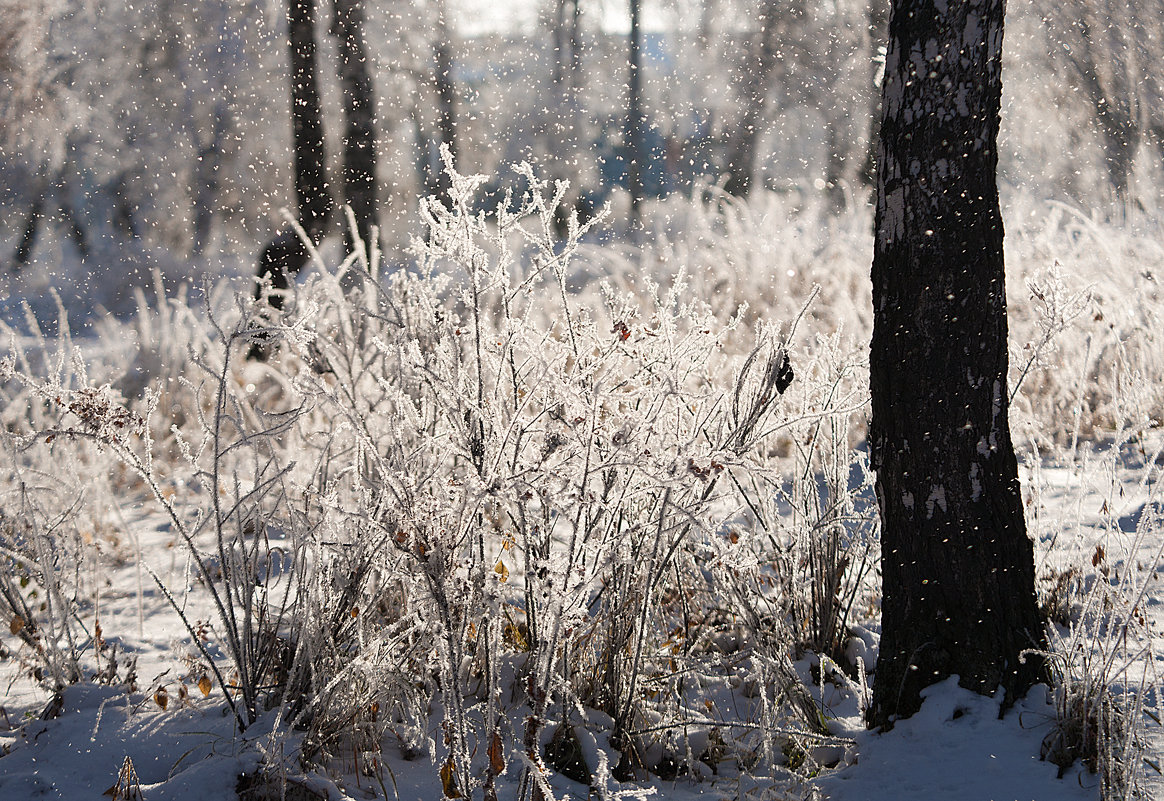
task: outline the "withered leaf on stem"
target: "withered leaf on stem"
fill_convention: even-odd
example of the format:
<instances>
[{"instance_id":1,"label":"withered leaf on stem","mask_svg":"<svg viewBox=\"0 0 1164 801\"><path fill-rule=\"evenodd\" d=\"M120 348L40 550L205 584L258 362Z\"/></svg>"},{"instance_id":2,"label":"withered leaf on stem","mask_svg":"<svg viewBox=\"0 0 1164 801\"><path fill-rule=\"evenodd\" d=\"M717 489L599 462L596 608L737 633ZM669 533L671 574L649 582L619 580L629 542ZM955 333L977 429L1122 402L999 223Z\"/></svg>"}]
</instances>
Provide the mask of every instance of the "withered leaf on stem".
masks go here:
<instances>
[{"instance_id":1,"label":"withered leaf on stem","mask_svg":"<svg viewBox=\"0 0 1164 801\"><path fill-rule=\"evenodd\" d=\"M499 775L503 773L505 769L505 762L503 754L503 746L500 734L494 731L488 750L488 755L493 773Z\"/></svg>"},{"instance_id":2,"label":"withered leaf on stem","mask_svg":"<svg viewBox=\"0 0 1164 801\"><path fill-rule=\"evenodd\" d=\"M462 798L463 796L456 786L455 765L451 755L448 760L443 764L440 770L440 776L442 785L442 789L446 798Z\"/></svg>"}]
</instances>

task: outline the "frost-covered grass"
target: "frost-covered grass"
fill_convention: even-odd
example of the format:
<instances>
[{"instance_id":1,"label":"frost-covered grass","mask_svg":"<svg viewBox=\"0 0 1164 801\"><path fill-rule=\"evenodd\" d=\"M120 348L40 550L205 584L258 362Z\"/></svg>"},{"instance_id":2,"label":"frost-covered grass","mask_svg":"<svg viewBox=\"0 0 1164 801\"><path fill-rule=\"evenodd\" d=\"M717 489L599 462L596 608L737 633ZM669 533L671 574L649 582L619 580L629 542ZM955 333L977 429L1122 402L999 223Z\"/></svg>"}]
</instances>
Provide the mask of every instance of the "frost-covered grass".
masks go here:
<instances>
[{"instance_id":1,"label":"frost-covered grass","mask_svg":"<svg viewBox=\"0 0 1164 801\"><path fill-rule=\"evenodd\" d=\"M278 315L237 284L140 304L128 322L106 321L88 341L13 332L3 364L0 605L10 623L4 646L10 677L0 788L30 792L37 781L178 798L213 754L254 799L262 783L288 781L334 797L570 797L637 797L652 789L770 798L811 794L813 777L861 775L863 753L895 753L859 730L877 647L877 521L863 444L867 396L869 222L864 209L834 219L813 196L663 205L637 249L574 228L565 243L553 240L554 189L525 176L539 190L484 218L469 213L477 179L457 176L454 209L430 203L408 268L384 274L378 252L334 264L321 255ZM1113 798L1140 779L1144 713L1158 703L1153 644L1160 556L1159 437L1164 408L1159 227L1102 225L1065 208L1018 204L1008 243L1016 439L1026 455L1028 506L1049 613L1058 625L1060 685L1049 691L1043 751L1058 763L1098 768ZM25 759L70 738L68 720L123 743L121 757L102 749L101 781L38 773ZM958 737L957 721L930 708L920 736ZM205 718L196 743L164 747L165 732L192 731ZM1143 503L1132 524L1121 491Z\"/></svg>"}]
</instances>

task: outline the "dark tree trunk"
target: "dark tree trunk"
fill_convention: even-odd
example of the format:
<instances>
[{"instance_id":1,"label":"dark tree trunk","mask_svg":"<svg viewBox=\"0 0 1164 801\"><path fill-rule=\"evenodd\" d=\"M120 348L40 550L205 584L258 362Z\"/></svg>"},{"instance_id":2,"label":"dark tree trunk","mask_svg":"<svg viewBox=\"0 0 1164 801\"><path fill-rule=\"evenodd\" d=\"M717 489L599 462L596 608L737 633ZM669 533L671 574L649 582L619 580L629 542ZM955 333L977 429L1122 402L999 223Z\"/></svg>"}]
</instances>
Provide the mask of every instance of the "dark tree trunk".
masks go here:
<instances>
[{"instance_id":1,"label":"dark tree trunk","mask_svg":"<svg viewBox=\"0 0 1164 801\"><path fill-rule=\"evenodd\" d=\"M436 37L434 44L434 83L438 104L438 130L439 142L447 148L455 160L458 154L456 135L456 95L453 72L451 35L445 15L445 5L442 1L438 6ZM451 208L452 202L450 195L451 179L445 171L443 163L438 159L435 175L429 175L429 189L446 207Z\"/></svg>"},{"instance_id":2,"label":"dark tree trunk","mask_svg":"<svg viewBox=\"0 0 1164 801\"><path fill-rule=\"evenodd\" d=\"M847 173L847 156L846 149L848 144L845 140L841 128L844 127L841 120L847 120L849 113L841 111L838 115L843 119L834 121L828 127L826 137L828 152L825 181L826 192L831 210L837 215L844 210L846 203L845 193Z\"/></svg>"},{"instance_id":3,"label":"dark tree trunk","mask_svg":"<svg viewBox=\"0 0 1164 801\"><path fill-rule=\"evenodd\" d=\"M542 149L546 156L551 178L569 182L570 189L554 212L554 229L557 237L562 240L567 236L570 218L574 212L583 213L579 183L579 149L581 58L579 47L580 10L578 0L556 0L552 35L554 50L551 74L553 101L547 105L548 120L542 131Z\"/></svg>"},{"instance_id":4,"label":"dark tree trunk","mask_svg":"<svg viewBox=\"0 0 1164 801\"><path fill-rule=\"evenodd\" d=\"M1095 99L1095 108L1096 118L1104 144L1105 160L1111 185L1117 198L1124 199L1128 197L1133 166L1140 139L1140 128L1137 120L1125 105L1109 103L1105 98Z\"/></svg>"},{"instance_id":5,"label":"dark tree trunk","mask_svg":"<svg viewBox=\"0 0 1164 801\"><path fill-rule=\"evenodd\" d=\"M38 180L32 203L26 216L21 236L12 258L11 272L18 272L30 262L40 233L46 225L52 226L56 223L62 225L83 261L90 255L90 248L86 229L76 211L68 199L67 184L62 173L50 180Z\"/></svg>"},{"instance_id":6,"label":"dark tree trunk","mask_svg":"<svg viewBox=\"0 0 1164 801\"><path fill-rule=\"evenodd\" d=\"M1137 5L1132 10L1131 35L1133 58L1139 67L1136 82L1139 104L1144 113L1144 132L1148 144L1154 145L1160 158L1164 160L1164 75L1160 69L1150 66L1160 62L1164 54L1164 20L1158 12L1150 6L1142 7Z\"/></svg>"},{"instance_id":7,"label":"dark tree trunk","mask_svg":"<svg viewBox=\"0 0 1164 801\"><path fill-rule=\"evenodd\" d=\"M40 226L42 225L45 202L45 193L41 191L36 193L32 204L26 217L25 225L17 248L13 257L12 272L16 272L23 268L31 260Z\"/></svg>"},{"instance_id":8,"label":"dark tree trunk","mask_svg":"<svg viewBox=\"0 0 1164 801\"><path fill-rule=\"evenodd\" d=\"M343 141L343 198L353 211L358 235L370 256L376 208L376 171L375 106L373 84L364 41L364 14L362 0L335 0L333 33L338 37L340 54L339 74L344 98L345 130ZM349 232L345 229L350 249L353 245Z\"/></svg>"},{"instance_id":9,"label":"dark tree trunk","mask_svg":"<svg viewBox=\"0 0 1164 801\"><path fill-rule=\"evenodd\" d=\"M325 230L332 209L332 201L327 189L325 161L326 155L321 103L318 85L318 71L314 25L315 9L314 0L288 0L288 28L290 49L292 134L293 142L294 186L297 202L298 222L312 241L317 241ZM258 276L260 280L270 275L274 289L286 289L289 285L289 275L299 272L307 262L310 253L293 230L284 229L265 247L260 257ZM277 295L270 299L274 308L282 308L282 298Z\"/></svg>"},{"instance_id":10,"label":"dark tree trunk","mask_svg":"<svg viewBox=\"0 0 1164 801\"><path fill-rule=\"evenodd\" d=\"M553 61L551 68L551 82L556 92L560 92L565 80L567 0L556 0L553 11L554 15L551 34L552 39Z\"/></svg>"},{"instance_id":11,"label":"dark tree trunk","mask_svg":"<svg viewBox=\"0 0 1164 801\"><path fill-rule=\"evenodd\" d=\"M552 138L549 142L549 155L556 161L573 163L577 156L577 133L581 72L581 57L579 47L580 8L577 0L556 0L552 35L554 51L551 78L553 95L552 122L547 127L547 132ZM565 174L557 177L567 178ZM559 170L564 173L571 171Z\"/></svg>"},{"instance_id":12,"label":"dark tree trunk","mask_svg":"<svg viewBox=\"0 0 1164 801\"><path fill-rule=\"evenodd\" d=\"M1144 55L1136 42L1143 29L1133 4L1117 0L1077 0L1067 4L1056 17L1067 24L1049 30L1058 37L1056 51L1075 75L1089 102L1102 147L1109 181L1117 198L1127 199L1133 166L1142 133L1139 93L1150 90L1153 70L1144 71L1136 69ZM1144 65L1158 60L1148 55Z\"/></svg>"},{"instance_id":13,"label":"dark tree trunk","mask_svg":"<svg viewBox=\"0 0 1164 801\"><path fill-rule=\"evenodd\" d=\"M962 686L988 695L1002 685L1008 705L1047 674L1041 658L1020 656L1025 648L1047 648L1035 594L1032 544L1026 535L1017 469L1008 423L1007 344L1002 225L995 177L1001 89L1002 0L939 3L934 0L894 0L885 74L877 198L875 251L872 272L875 319L870 361L872 401L871 450L882 520L883 630L869 722L884 727L920 708L919 690L956 673Z\"/></svg>"},{"instance_id":14,"label":"dark tree trunk","mask_svg":"<svg viewBox=\"0 0 1164 801\"><path fill-rule=\"evenodd\" d=\"M66 225L69 236L83 261L89 256L91 250L86 229L76 210L68 200L62 200L59 207L62 218L62 222Z\"/></svg>"},{"instance_id":15,"label":"dark tree trunk","mask_svg":"<svg viewBox=\"0 0 1164 801\"><path fill-rule=\"evenodd\" d=\"M569 21L569 27L567 39L570 52L569 108L571 129L576 144L578 120L581 91L582 66L581 57L581 15L580 0L569 0L571 9Z\"/></svg>"},{"instance_id":16,"label":"dark tree trunk","mask_svg":"<svg viewBox=\"0 0 1164 801\"><path fill-rule=\"evenodd\" d=\"M1117 198L1127 198L1133 165L1140 138L1140 124L1132 80L1124 60L1127 49L1122 33L1114 23L1112 27L1098 34L1103 41L1098 42L1086 12L1075 23L1082 41L1075 63L1092 104L1097 126L1102 139L1106 165L1110 182Z\"/></svg>"},{"instance_id":17,"label":"dark tree trunk","mask_svg":"<svg viewBox=\"0 0 1164 801\"><path fill-rule=\"evenodd\" d=\"M127 240L136 240L142 238L135 214L137 207L130 195L130 183L127 174L123 172L110 184L108 191L112 198L112 209L111 222L115 231L123 238ZM62 203L62 210L75 221L76 217L66 204Z\"/></svg>"},{"instance_id":18,"label":"dark tree trunk","mask_svg":"<svg viewBox=\"0 0 1164 801\"><path fill-rule=\"evenodd\" d=\"M642 109L641 84L641 57L640 0L630 0L630 31L628 45L628 108L626 128L627 177L631 203L631 226L637 228L640 220L640 206L644 196L642 173L644 155L644 117Z\"/></svg>"},{"instance_id":19,"label":"dark tree trunk","mask_svg":"<svg viewBox=\"0 0 1164 801\"><path fill-rule=\"evenodd\" d=\"M880 141L881 111L879 94L874 93L868 123L869 127L868 146L860 173L861 180L867 187L875 188L877 175L876 159ZM871 0L867 10L871 52L877 52L879 48L885 46L889 7L889 0ZM870 80L874 79L878 71L877 64L871 64L872 72Z\"/></svg>"},{"instance_id":20,"label":"dark tree trunk","mask_svg":"<svg viewBox=\"0 0 1164 801\"><path fill-rule=\"evenodd\" d=\"M802 5L798 2L786 7L774 0L764 0L761 11L759 36L753 46L744 84L743 113L730 140L727 169L728 175L723 190L734 197L748 197L753 184L758 136L771 84L771 78L778 60L778 26L781 15L798 18L802 16Z\"/></svg>"},{"instance_id":21,"label":"dark tree trunk","mask_svg":"<svg viewBox=\"0 0 1164 801\"><path fill-rule=\"evenodd\" d=\"M289 24L294 176L299 222L312 240L317 240L324 231L332 210L332 199L327 189L325 136L318 80L318 63L314 24L315 0L289 0Z\"/></svg>"},{"instance_id":22,"label":"dark tree trunk","mask_svg":"<svg viewBox=\"0 0 1164 801\"><path fill-rule=\"evenodd\" d=\"M194 179L193 196L192 255L198 257L202 255L210 238L221 181L220 169L226 139L230 126L230 114L227 102L221 99L215 103L214 118L209 141L204 144L198 142L198 158Z\"/></svg>"}]
</instances>

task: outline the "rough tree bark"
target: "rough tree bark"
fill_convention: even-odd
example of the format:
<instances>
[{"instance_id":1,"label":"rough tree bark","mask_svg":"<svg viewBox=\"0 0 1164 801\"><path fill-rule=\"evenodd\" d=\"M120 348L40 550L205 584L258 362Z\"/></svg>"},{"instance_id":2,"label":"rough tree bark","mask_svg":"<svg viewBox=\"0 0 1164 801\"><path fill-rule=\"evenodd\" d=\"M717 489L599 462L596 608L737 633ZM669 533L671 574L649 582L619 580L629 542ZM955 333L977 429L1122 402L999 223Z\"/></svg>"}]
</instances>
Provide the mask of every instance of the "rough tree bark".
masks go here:
<instances>
[{"instance_id":1,"label":"rough tree bark","mask_svg":"<svg viewBox=\"0 0 1164 801\"><path fill-rule=\"evenodd\" d=\"M877 151L880 145L880 125L881 121L880 94L876 92L872 96L871 113L868 119L869 130L868 145L861 171L861 179L870 188L875 188L877 173L876 163ZM875 52L883 45L887 34L888 17L890 4L888 0L871 0L867 9L867 31L870 38L870 51ZM870 66L872 70L871 79L875 83L880 70L875 61Z\"/></svg>"},{"instance_id":2,"label":"rough tree bark","mask_svg":"<svg viewBox=\"0 0 1164 801\"><path fill-rule=\"evenodd\" d=\"M890 21L878 170L875 249L872 273L875 316L870 362L872 399L871 450L882 520L883 632L868 723L884 727L920 708L919 690L954 674L963 686L988 695L1002 686L1007 706L1047 674L1042 659L1022 656L1023 649L1047 647L1035 595L1032 545L1026 534L1017 468L1008 424L1007 341L1002 225L996 183L1004 1L1000 0L895 0Z\"/></svg>"}]
</instances>

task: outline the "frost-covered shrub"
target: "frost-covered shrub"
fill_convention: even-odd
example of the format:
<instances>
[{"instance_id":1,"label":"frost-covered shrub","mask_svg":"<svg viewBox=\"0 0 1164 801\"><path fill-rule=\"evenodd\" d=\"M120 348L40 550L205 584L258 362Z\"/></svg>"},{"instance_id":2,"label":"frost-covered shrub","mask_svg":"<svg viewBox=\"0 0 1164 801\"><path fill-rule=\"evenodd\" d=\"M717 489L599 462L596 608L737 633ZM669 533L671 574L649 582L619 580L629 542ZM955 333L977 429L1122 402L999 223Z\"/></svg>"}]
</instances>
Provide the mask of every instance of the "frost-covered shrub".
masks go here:
<instances>
[{"instance_id":1,"label":"frost-covered shrub","mask_svg":"<svg viewBox=\"0 0 1164 801\"><path fill-rule=\"evenodd\" d=\"M324 738L357 711L375 705L381 732L394 731L409 751L429 751L448 790L493 792L501 773L522 770L522 786L545 785L546 758L560 771L562 748L542 748L588 720L604 720L623 755L608 770L621 777L679 762L691 770L704 753L676 734L696 728L704 742L717 721L708 714L709 691L740 681L739 664L748 666L760 728L729 738L739 759L775 758L785 732L819 730L820 716L790 662L802 633L792 611L809 609L791 597L813 533L852 524L848 422L864 405L858 369L842 359L836 340L812 341L819 358L803 363L813 389L798 391L787 337L772 323L719 322L679 273L665 289L644 276L634 292L598 280L575 289L581 230L556 243L551 235L555 196L527 172L533 192L487 217L469 212L478 179L453 174L454 208L427 204L428 235L415 243L415 268L379 280L377 260L349 259L338 276L323 269L297 288L269 362L249 368L288 386L303 409L281 442L299 462L292 475L324 550L311 557L316 580L306 596L317 606L295 636L319 704L308 714ZM419 710L439 700L441 743L425 743ZM826 490L816 487L821 453L834 461ZM833 560L829 582L846 582L845 565ZM828 604L845 594L829 583ZM323 620L339 620L344 627L314 628Z\"/></svg>"},{"instance_id":2,"label":"frost-covered shrub","mask_svg":"<svg viewBox=\"0 0 1164 801\"><path fill-rule=\"evenodd\" d=\"M56 695L68 684L91 678L113 682L119 670L116 654L105 651L100 620L92 606L97 551L103 548L116 552L99 516L93 514L87 501L116 487L116 476L108 473L105 452L90 436L99 432L110 435L139 430L141 419L124 407L108 387L92 387L87 368L66 332L55 339L43 335L29 316L32 334L18 338L14 331L0 325L9 345L0 361L0 612L16 647L16 661L38 684ZM66 316L63 308L57 309L62 323ZM0 646L4 657L10 656L8 647Z\"/></svg>"},{"instance_id":3,"label":"frost-covered shrub","mask_svg":"<svg viewBox=\"0 0 1164 801\"><path fill-rule=\"evenodd\" d=\"M335 265L319 254L279 312L224 283L194 305L186 295L140 303L132 323L106 322L101 356L49 337L12 338L1 388L5 467L0 492L11 644L49 687L112 672L97 659L96 614L88 579L114 556L91 543L109 498L128 497L161 513L189 570L153 568L162 591L182 613L191 673L248 727L274 709L276 732L300 759L383 777L386 747L430 760L445 791L490 796L542 788L552 772L606 786L645 773L703 775L727 762L757 774L784 764L811 772L812 738L827 738L811 682L847 670L863 685L875 637L855 638L852 626L876 616L876 593L868 586L877 542L871 483L862 446L866 401L868 212L831 219L807 197L761 195L746 205L720 197L705 205L670 201L636 247L574 228L564 243L552 236L556 191L525 172L529 193L484 216L470 212L479 179L455 175L453 208L430 203L408 267L384 276L376 250ZM1159 418L1162 361L1152 341L1160 306L1150 277L1153 251L1143 235L1089 227L1062 211L1011 228L1009 267L1015 421L1034 454L1062 457L1071 443L1116 438L1119 454L1141 449ZM1080 687L1080 664L1065 659L1063 688ZM1126 256L1145 266L1135 272L1096 267ZM1059 605L1066 620L1082 608L1074 595Z\"/></svg>"},{"instance_id":4,"label":"frost-covered shrub","mask_svg":"<svg viewBox=\"0 0 1164 801\"><path fill-rule=\"evenodd\" d=\"M1164 292L1159 283L1164 264L1158 221L1146 217L1105 224L1061 204L1036 205L1022 198L1011 212L1020 222L1008 228L1008 295L1014 423L1019 444L1036 446L1047 455L1059 448L1073 449L1080 441L1105 441L1130 423L1142 433L1164 426L1164 341L1160 341L1164 318Z\"/></svg>"},{"instance_id":5,"label":"frost-covered shrub","mask_svg":"<svg viewBox=\"0 0 1164 801\"><path fill-rule=\"evenodd\" d=\"M35 355L16 347L6 367L6 455L24 471L68 463L68 487L42 487L47 511L84 488L150 498L189 561L185 578L144 564L188 632L190 671L206 671L243 729L277 708L275 731L306 731L295 748L312 763L354 753L358 771L380 775L386 743L433 760L445 791L496 795L501 782L546 792L550 770L602 783L643 772L703 771L729 759L749 768L780 762L797 732L822 737L822 716L792 662L806 646L840 659L862 566L849 561L874 543L859 457L851 449L864 407L864 371L840 333L797 332L820 315L810 283L780 288L785 319L706 299L710 286L657 249L637 258L646 268L631 283L629 257L595 269L596 252L576 225L563 243L551 236L558 192L525 171L529 193L487 216L470 213L479 179L453 174L454 206L430 203L411 269L381 276L378 252L360 253L333 270L318 257L315 270L294 288L285 312L211 291L201 312L180 297L140 304L137 319L107 337L137 340L135 356L89 374L72 354L52 362L47 338ZM91 603L76 567L71 577L41 572L71 595L69 612ZM740 691L749 698L745 725L722 719L715 700ZM597 733L618 748L587 764L575 745ZM54 685L82 678L82 657L73 649ZM55 529L34 541L71 554ZM714 244L700 243L699 271L710 269ZM78 557L96 565L103 555L81 548ZM53 631L52 643L67 642L68 628Z\"/></svg>"}]
</instances>

